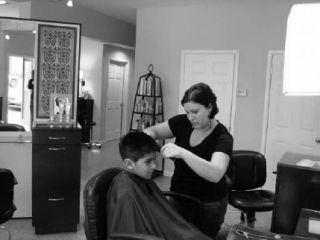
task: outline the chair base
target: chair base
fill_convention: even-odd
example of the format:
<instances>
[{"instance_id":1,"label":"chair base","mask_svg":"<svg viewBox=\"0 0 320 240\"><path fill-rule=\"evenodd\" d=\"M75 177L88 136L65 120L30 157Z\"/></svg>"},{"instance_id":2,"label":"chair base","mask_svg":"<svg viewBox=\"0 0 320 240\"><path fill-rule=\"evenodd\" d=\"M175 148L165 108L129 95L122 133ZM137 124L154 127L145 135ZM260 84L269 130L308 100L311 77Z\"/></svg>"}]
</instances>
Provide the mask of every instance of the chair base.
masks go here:
<instances>
[{"instance_id":1,"label":"chair base","mask_svg":"<svg viewBox=\"0 0 320 240\"><path fill-rule=\"evenodd\" d=\"M244 224L249 227L254 228L256 219L255 214L255 212L247 212L241 211L241 217L240 215L241 224Z\"/></svg>"},{"instance_id":2,"label":"chair base","mask_svg":"<svg viewBox=\"0 0 320 240\"><path fill-rule=\"evenodd\" d=\"M93 147L101 149L102 145L101 143L95 142L90 142L88 143L83 143L84 146L87 146L88 149L91 149Z\"/></svg>"}]
</instances>

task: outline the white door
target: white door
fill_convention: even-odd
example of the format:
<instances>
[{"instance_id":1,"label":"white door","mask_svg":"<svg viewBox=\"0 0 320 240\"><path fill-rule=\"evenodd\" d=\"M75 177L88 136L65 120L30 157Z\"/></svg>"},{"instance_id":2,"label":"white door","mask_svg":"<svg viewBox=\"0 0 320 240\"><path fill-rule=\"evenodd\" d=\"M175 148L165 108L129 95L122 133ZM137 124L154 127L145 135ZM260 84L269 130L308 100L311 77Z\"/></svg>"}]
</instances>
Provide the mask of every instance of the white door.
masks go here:
<instances>
[{"instance_id":1,"label":"white door","mask_svg":"<svg viewBox=\"0 0 320 240\"><path fill-rule=\"evenodd\" d=\"M120 138L121 134L122 127L123 109L124 105L123 104L123 88L125 72L125 63L114 61L110 61L108 68L108 84L107 88L106 120L105 127L106 131L105 135L107 141Z\"/></svg>"},{"instance_id":2,"label":"white door","mask_svg":"<svg viewBox=\"0 0 320 240\"><path fill-rule=\"evenodd\" d=\"M235 109L235 94L237 76L238 62L238 51L182 51L182 59L180 89L180 99L182 99L185 90L195 83L204 82L210 86L217 97L217 104L220 112L217 114L216 118L228 128L231 133L233 132L234 117ZM182 107L180 104L180 113L184 112Z\"/></svg>"},{"instance_id":3,"label":"white door","mask_svg":"<svg viewBox=\"0 0 320 240\"><path fill-rule=\"evenodd\" d=\"M276 174L271 173L277 169L277 164L285 152L289 151L299 153L315 155L320 155L320 144L315 141L320 132L320 110L319 112L320 97L304 96L284 96L282 92L283 68L283 52L278 52L269 55L269 64L270 74L268 75L269 83L267 81L267 87L269 84L269 94L266 95L267 107L266 121L265 128L266 132L265 137L265 155L267 162L267 181L264 188L274 191L275 189Z\"/></svg>"}]
</instances>

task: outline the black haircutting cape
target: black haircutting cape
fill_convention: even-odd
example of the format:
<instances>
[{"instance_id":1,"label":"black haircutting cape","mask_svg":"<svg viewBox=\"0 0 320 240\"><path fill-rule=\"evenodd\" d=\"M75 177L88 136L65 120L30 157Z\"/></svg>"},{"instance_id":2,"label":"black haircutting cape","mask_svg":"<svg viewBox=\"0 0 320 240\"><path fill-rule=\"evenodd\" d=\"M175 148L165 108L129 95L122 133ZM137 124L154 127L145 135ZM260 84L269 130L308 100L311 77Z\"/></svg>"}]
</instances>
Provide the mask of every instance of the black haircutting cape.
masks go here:
<instances>
[{"instance_id":1,"label":"black haircutting cape","mask_svg":"<svg viewBox=\"0 0 320 240\"><path fill-rule=\"evenodd\" d=\"M153 181L144 179L125 171L123 171L115 176L108 192L107 199L107 230L108 234L115 233L136 233L149 234L169 240L209 240L210 238L203 234L193 225L185 220L170 204L161 191Z\"/></svg>"}]
</instances>

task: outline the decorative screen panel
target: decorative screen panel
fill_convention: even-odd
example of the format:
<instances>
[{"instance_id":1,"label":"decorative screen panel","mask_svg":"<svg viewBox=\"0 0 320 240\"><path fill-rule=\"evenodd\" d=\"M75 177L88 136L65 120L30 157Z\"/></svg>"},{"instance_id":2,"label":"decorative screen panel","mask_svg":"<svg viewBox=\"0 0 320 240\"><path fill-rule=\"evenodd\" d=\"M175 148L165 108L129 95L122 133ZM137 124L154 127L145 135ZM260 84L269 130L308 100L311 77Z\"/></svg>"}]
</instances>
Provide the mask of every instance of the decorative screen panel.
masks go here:
<instances>
[{"instance_id":1,"label":"decorative screen panel","mask_svg":"<svg viewBox=\"0 0 320 240\"><path fill-rule=\"evenodd\" d=\"M70 27L50 25L40 25L38 27L38 42L37 77L36 119L49 119L50 115L52 100L60 96L68 96L69 103L72 103L71 108L71 117L73 120L75 113L78 83L77 79L78 63L78 55L79 43L77 33L78 35L78 27Z\"/></svg>"}]
</instances>

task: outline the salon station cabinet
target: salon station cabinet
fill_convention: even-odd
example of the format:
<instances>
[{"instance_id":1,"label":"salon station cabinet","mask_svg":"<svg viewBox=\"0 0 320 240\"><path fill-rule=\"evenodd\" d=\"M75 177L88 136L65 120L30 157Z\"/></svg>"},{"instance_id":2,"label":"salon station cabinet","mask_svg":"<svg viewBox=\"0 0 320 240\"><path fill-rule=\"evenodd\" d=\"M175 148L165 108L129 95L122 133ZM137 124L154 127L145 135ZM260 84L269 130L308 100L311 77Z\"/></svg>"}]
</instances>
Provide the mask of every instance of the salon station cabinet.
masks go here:
<instances>
[{"instance_id":1,"label":"salon station cabinet","mask_svg":"<svg viewBox=\"0 0 320 240\"><path fill-rule=\"evenodd\" d=\"M81 129L74 127L58 127L42 126L32 128L32 223L35 228L35 234L77 231L77 224L79 223L80 201L80 184L81 162Z\"/></svg>"}]
</instances>

